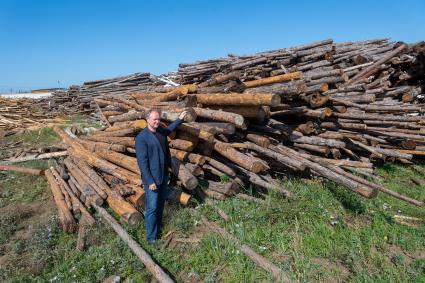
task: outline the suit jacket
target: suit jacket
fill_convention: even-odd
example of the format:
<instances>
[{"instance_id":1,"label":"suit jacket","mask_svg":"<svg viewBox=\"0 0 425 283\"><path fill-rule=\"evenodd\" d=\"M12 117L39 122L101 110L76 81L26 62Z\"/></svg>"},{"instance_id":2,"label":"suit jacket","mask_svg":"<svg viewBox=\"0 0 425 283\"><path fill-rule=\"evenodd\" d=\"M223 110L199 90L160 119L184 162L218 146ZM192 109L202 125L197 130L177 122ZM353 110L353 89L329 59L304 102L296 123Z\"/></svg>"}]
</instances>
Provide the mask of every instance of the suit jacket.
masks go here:
<instances>
[{"instance_id":1,"label":"suit jacket","mask_svg":"<svg viewBox=\"0 0 425 283\"><path fill-rule=\"evenodd\" d=\"M146 126L136 137L135 144L137 161L141 172L142 184L147 187L154 182L157 186L162 184L164 177L165 169L165 155L158 140L152 132ZM156 132L166 137L182 123L182 120L178 119L165 128L159 127ZM168 151L168 141L166 138L166 145Z\"/></svg>"}]
</instances>

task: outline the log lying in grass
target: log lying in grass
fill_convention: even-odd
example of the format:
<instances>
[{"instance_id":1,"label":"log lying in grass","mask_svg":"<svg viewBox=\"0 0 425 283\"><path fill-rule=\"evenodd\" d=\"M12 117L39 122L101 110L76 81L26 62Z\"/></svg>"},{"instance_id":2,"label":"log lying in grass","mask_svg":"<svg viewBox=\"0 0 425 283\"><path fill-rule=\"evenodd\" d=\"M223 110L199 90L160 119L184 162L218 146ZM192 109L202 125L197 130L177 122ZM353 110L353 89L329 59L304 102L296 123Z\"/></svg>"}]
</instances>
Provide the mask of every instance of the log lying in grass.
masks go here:
<instances>
[{"instance_id":1,"label":"log lying in grass","mask_svg":"<svg viewBox=\"0 0 425 283\"><path fill-rule=\"evenodd\" d=\"M215 223L210 221L204 216L202 216L202 221L212 232L217 234L227 240L232 242L236 244L243 253L248 257L258 266L271 273L275 279L281 282L293 282L293 280L280 269L272 263L267 259L260 255L247 245L243 244L236 238Z\"/></svg>"},{"instance_id":2,"label":"log lying in grass","mask_svg":"<svg viewBox=\"0 0 425 283\"><path fill-rule=\"evenodd\" d=\"M123 241L129 246L132 251L146 267L151 274L160 282L174 282L171 278L159 265L155 263L151 256L143 249L109 213L103 208L94 204L94 208L99 214L114 230Z\"/></svg>"},{"instance_id":3,"label":"log lying in grass","mask_svg":"<svg viewBox=\"0 0 425 283\"><path fill-rule=\"evenodd\" d=\"M39 176L45 175L44 174L44 170L30 168L22 167L7 165L0 165L0 171L12 171L21 173L34 175Z\"/></svg>"}]
</instances>

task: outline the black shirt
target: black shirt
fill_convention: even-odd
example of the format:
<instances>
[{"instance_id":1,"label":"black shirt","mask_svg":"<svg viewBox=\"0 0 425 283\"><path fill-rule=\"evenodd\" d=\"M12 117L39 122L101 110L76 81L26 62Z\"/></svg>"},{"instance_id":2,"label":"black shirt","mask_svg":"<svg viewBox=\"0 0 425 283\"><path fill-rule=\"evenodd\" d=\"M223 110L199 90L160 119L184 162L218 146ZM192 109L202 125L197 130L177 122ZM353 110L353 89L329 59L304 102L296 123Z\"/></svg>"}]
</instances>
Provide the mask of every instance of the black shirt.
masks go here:
<instances>
[{"instance_id":1,"label":"black shirt","mask_svg":"<svg viewBox=\"0 0 425 283\"><path fill-rule=\"evenodd\" d=\"M159 142L164 153L165 161L165 169L164 167L165 172L168 172L168 168L172 167L171 166L171 160L170 151L167 145L167 137L157 132L152 132L155 136Z\"/></svg>"}]
</instances>

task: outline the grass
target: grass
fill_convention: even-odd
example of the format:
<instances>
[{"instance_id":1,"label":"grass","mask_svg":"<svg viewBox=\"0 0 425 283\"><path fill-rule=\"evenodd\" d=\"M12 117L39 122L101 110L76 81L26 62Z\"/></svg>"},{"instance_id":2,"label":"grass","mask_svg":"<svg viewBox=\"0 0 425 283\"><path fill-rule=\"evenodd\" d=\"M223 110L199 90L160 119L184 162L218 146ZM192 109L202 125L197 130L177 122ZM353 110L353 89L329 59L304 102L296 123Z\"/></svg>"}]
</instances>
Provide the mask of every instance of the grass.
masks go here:
<instances>
[{"instance_id":1,"label":"grass","mask_svg":"<svg viewBox=\"0 0 425 283\"><path fill-rule=\"evenodd\" d=\"M293 278L302 282L318 281L383 282L425 282L425 225L411 226L399 224L392 219L396 213L425 219L425 209L412 206L382 194L369 201L333 183L319 179L305 180L294 177L289 177L281 183L296 196L291 201L275 193L268 194L263 205L228 197L225 201L197 205L193 214L193 208L184 208L177 205L168 205L164 217L164 233L173 232L170 245L147 246L143 223L136 227L124 226L129 232L152 256L163 267L179 282L273 282L271 275L258 267L241 252L235 244L207 231L200 222L199 213L223 226L230 233L278 266ZM1 195L0 200L0 263L7 255L8 268L0 264L0 282L90 282L101 281L114 273L129 282L150 282L152 277L127 247L104 222L96 216L97 223L88 234L89 248L83 252L75 250L77 235L63 233L58 226L58 220L54 213L42 219L37 219L33 227L33 237L19 236L29 228L24 224L31 220L26 214L1 213L14 205L44 204L50 201L50 193L43 178L7 172L0 174ZM408 179L416 174L407 167L391 163L387 163L376 171L384 179L383 184L391 189L421 200L425 199L425 188L413 185ZM231 220L227 223L219 217L214 207L219 207L229 215ZM45 168L49 166L48 162L40 161L24 164L36 168ZM178 240L192 239L191 244ZM37 212L30 217L37 217Z\"/></svg>"}]
</instances>

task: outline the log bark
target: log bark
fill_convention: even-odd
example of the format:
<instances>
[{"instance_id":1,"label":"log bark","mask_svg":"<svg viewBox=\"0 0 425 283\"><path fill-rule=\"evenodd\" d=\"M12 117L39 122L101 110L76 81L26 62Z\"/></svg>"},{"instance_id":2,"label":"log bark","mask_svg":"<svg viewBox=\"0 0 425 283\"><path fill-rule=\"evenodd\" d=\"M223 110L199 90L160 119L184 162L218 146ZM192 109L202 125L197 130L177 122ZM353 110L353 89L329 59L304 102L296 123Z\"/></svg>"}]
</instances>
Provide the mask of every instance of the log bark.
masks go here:
<instances>
[{"instance_id":1,"label":"log bark","mask_svg":"<svg viewBox=\"0 0 425 283\"><path fill-rule=\"evenodd\" d=\"M21 173L34 175L39 176L45 175L44 174L44 170L30 168L22 167L7 165L0 165L0 171L12 171Z\"/></svg>"},{"instance_id":2,"label":"log bark","mask_svg":"<svg viewBox=\"0 0 425 283\"><path fill-rule=\"evenodd\" d=\"M251 88L270 84L279 83L293 80L302 78L301 77L301 72L295 72L291 73L275 76L257 80L249 81L244 82L244 83L247 88Z\"/></svg>"},{"instance_id":3,"label":"log bark","mask_svg":"<svg viewBox=\"0 0 425 283\"><path fill-rule=\"evenodd\" d=\"M171 161L172 171L174 175L178 177L178 179L182 182L183 186L189 190L194 190L198 185L198 181L196 177L192 175L192 173L185 167L183 163L180 162L177 158L173 157L171 157Z\"/></svg>"},{"instance_id":4,"label":"log bark","mask_svg":"<svg viewBox=\"0 0 425 283\"><path fill-rule=\"evenodd\" d=\"M91 152L95 152L97 148L101 148L106 150L110 150L123 153L126 152L126 146L124 145L116 144L112 144L101 142L95 142L83 140L80 139L79 142L81 144L87 149L91 151Z\"/></svg>"},{"instance_id":5,"label":"log bark","mask_svg":"<svg viewBox=\"0 0 425 283\"><path fill-rule=\"evenodd\" d=\"M168 274L163 271L161 267L157 265L146 251L140 247L138 243L133 239L131 237L121 226L106 210L99 206L95 205L94 206L95 209L99 214L114 230L118 235L130 248L135 255L139 258L153 276L160 282L174 282Z\"/></svg>"},{"instance_id":6,"label":"log bark","mask_svg":"<svg viewBox=\"0 0 425 283\"><path fill-rule=\"evenodd\" d=\"M198 117L205 118L209 119L214 121L231 123L241 128L245 128L245 121L243 116L238 114L231 113L217 110L206 109L200 108L194 108L195 111Z\"/></svg>"},{"instance_id":7,"label":"log bark","mask_svg":"<svg viewBox=\"0 0 425 283\"><path fill-rule=\"evenodd\" d=\"M275 94L267 93L257 93L253 94L247 93L214 93L212 94L196 94L198 102L204 105L218 105L247 106L258 106L263 105L272 106L276 106L280 104L280 96Z\"/></svg>"},{"instance_id":8,"label":"log bark","mask_svg":"<svg viewBox=\"0 0 425 283\"><path fill-rule=\"evenodd\" d=\"M238 245L241 251L248 257L258 266L271 273L275 279L279 282L293 282L293 280L275 265L268 260L257 253L247 245L243 244L237 239L215 223L210 221L204 216L202 216L202 222L213 232L218 234L227 240L233 242Z\"/></svg>"},{"instance_id":9,"label":"log bark","mask_svg":"<svg viewBox=\"0 0 425 283\"><path fill-rule=\"evenodd\" d=\"M277 148L281 153L286 154L290 157L297 159L304 163L308 167L316 172L320 175L341 185L367 198L372 198L377 196L377 190L363 185L356 182L332 171L314 162L312 162L305 158L300 156L293 150L282 145Z\"/></svg>"},{"instance_id":10,"label":"log bark","mask_svg":"<svg viewBox=\"0 0 425 283\"><path fill-rule=\"evenodd\" d=\"M217 141L217 142L214 143L214 150L215 150L222 155L232 161L244 168L252 172L257 173L266 170L266 168L263 163L259 159L248 156L240 152L228 145Z\"/></svg>"},{"instance_id":11,"label":"log bark","mask_svg":"<svg viewBox=\"0 0 425 283\"><path fill-rule=\"evenodd\" d=\"M74 218L72 214L68 208L65 202L63 194L62 194L58 184L55 179L52 173L48 170L46 170L45 175L48 181L50 189L51 189L54 200L58 209L59 217L62 226L62 230L68 233L74 233L77 229L77 225Z\"/></svg>"}]
</instances>

